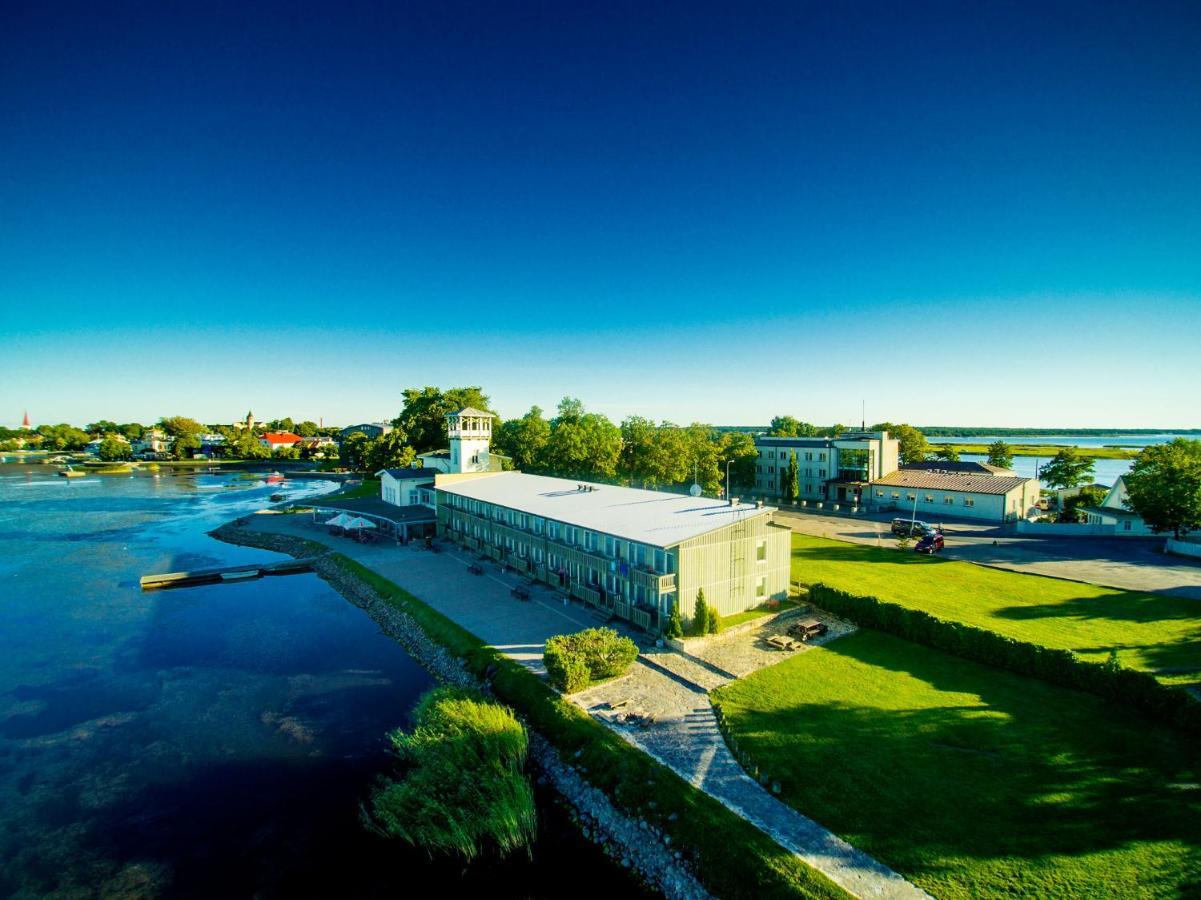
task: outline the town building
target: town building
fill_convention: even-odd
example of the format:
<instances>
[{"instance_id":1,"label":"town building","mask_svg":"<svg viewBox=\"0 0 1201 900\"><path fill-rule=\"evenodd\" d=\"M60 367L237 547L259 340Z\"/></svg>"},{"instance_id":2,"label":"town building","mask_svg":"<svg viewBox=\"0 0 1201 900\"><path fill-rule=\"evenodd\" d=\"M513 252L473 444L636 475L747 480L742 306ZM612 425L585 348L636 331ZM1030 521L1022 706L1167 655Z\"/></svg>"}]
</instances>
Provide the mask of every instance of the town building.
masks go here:
<instances>
[{"instance_id":1,"label":"town building","mask_svg":"<svg viewBox=\"0 0 1201 900\"><path fill-rule=\"evenodd\" d=\"M232 423L232 428L236 430L246 430L253 434L256 422L252 412L248 411L247 415L244 421Z\"/></svg>"},{"instance_id":2,"label":"town building","mask_svg":"<svg viewBox=\"0 0 1201 900\"><path fill-rule=\"evenodd\" d=\"M398 506L411 506L423 504L433 507L434 499L431 492L435 481L436 470L420 467L383 469L374 474L381 480L381 499L386 503Z\"/></svg>"},{"instance_id":3,"label":"town building","mask_svg":"<svg viewBox=\"0 0 1201 900\"><path fill-rule=\"evenodd\" d=\"M1083 514L1085 524L1107 526L1112 527L1114 536L1141 537L1155 536L1155 534L1138 513L1127 507L1129 496L1124 476L1119 476L1099 506L1093 507L1077 506L1077 512Z\"/></svg>"},{"instance_id":4,"label":"town building","mask_svg":"<svg viewBox=\"0 0 1201 900\"><path fill-rule=\"evenodd\" d=\"M655 634L661 631L674 605L678 603L686 620L699 589L722 616L788 597L791 530L772 522L773 507L586 482L512 472L438 476L435 486L439 534L492 557L535 579Z\"/></svg>"},{"instance_id":5,"label":"town building","mask_svg":"<svg viewBox=\"0 0 1201 900\"><path fill-rule=\"evenodd\" d=\"M289 449L304 441L300 436L290 432L267 432L259 438L260 445L268 448L274 453L285 449Z\"/></svg>"},{"instance_id":6,"label":"town building","mask_svg":"<svg viewBox=\"0 0 1201 900\"><path fill-rule=\"evenodd\" d=\"M981 474L1005 476L1016 476L1016 472L1012 469L995 466L982 461L947 461L935 459L903 464L899 467L904 470L938 471L962 474Z\"/></svg>"},{"instance_id":7,"label":"town building","mask_svg":"<svg viewBox=\"0 0 1201 900\"><path fill-rule=\"evenodd\" d=\"M161 455L169 454L169 445L166 433L156 427L143 430L142 437L131 444L135 455L144 458L156 458Z\"/></svg>"},{"instance_id":8,"label":"town building","mask_svg":"<svg viewBox=\"0 0 1201 900\"><path fill-rule=\"evenodd\" d=\"M870 482L897 471L899 458L899 442L885 431L847 433L837 437L819 438L755 436L756 454L755 493L788 501L793 498L784 496L786 476L794 459L797 467L797 500L802 501L827 501L854 506L860 504Z\"/></svg>"},{"instance_id":9,"label":"town building","mask_svg":"<svg viewBox=\"0 0 1201 900\"><path fill-rule=\"evenodd\" d=\"M377 438L392 431L394 427L390 424L385 422L377 422L373 423L362 423L345 427L339 431L339 436L342 441L356 432L364 434L368 438Z\"/></svg>"},{"instance_id":10,"label":"town building","mask_svg":"<svg viewBox=\"0 0 1201 900\"><path fill-rule=\"evenodd\" d=\"M965 518L996 522L1016 521L1038 514L1039 484L1037 480L1014 476L903 468L871 481L868 507L876 511L900 510L908 515L916 509L916 517L928 521L945 518Z\"/></svg>"}]
</instances>

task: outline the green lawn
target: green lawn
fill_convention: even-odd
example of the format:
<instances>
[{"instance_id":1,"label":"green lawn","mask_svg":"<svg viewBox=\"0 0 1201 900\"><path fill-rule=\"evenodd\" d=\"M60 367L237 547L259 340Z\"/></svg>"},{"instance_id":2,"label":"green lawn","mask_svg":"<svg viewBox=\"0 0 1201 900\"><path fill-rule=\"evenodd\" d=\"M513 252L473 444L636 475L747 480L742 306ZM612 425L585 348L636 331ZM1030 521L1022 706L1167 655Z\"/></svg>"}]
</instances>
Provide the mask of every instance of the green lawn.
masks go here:
<instances>
[{"instance_id":1,"label":"green lawn","mask_svg":"<svg viewBox=\"0 0 1201 900\"><path fill-rule=\"evenodd\" d=\"M866 629L753 674L714 692L743 761L781 784L781 798L939 897L1110 897L1195 895L1201 892L1201 768L1195 743L1097 698L985 667Z\"/></svg>"},{"instance_id":2,"label":"green lawn","mask_svg":"<svg viewBox=\"0 0 1201 900\"><path fill-rule=\"evenodd\" d=\"M316 500L330 500L335 499L340 500L364 498L379 498L381 489L379 479L366 478L361 484L311 499Z\"/></svg>"},{"instance_id":3,"label":"green lawn","mask_svg":"<svg viewBox=\"0 0 1201 900\"><path fill-rule=\"evenodd\" d=\"M778 602L774 605L764 604L745 611L721 617L722 628L725 629L767 616L774 615L784 610L795 608L798 604L792 601L785 600Z\"/></svg>"},{"instance_id":4,"label":"green lawn","mask_svg":"<svg viewBox=\"0 0 1201 900\"><path fill-rule=\"evenodd\" d=\"M803 584L822 583L851 592L922 609L938 617L982 627L1018 639L1079 653L1082 657L1103 660L1113 648L1119 651L1119 661L1127 667L1151 671L1175 668L1201 670L1201 601L1102 587L996 569L882 548L793 534L792 579ZM1160 673L1161 680L1170 683L1193 683L1199 675Z\"/></svg>"}]
</instances>

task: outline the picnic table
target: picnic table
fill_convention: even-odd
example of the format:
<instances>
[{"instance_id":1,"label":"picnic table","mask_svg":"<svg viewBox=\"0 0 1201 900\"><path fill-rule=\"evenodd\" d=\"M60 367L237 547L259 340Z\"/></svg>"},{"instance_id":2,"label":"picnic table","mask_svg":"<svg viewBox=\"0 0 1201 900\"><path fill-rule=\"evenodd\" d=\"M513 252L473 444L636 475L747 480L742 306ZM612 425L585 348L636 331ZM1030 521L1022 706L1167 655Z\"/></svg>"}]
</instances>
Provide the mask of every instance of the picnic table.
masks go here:
<instances>
[{"instance_id":1,"label":"picnic table","mask_svg":"<svg viewBox=\"0 0 1201 900\"><path fill-rule=\"evenodd\" d=\"M471 574L476 575L484 575L484 568L477 563L473 562L468 566L468 570Z\"/></svg>"},{"instance_id":2,"label":"picnic table","mask_svg":"<svg viewBox=\"0 0 1201 900\"><path fill-rule=\"evenodd\" d=\"M511 595L517 599L522 601L526 601L530 600L530 592L527 586L521 585L516 585L511 590Z\"/></svg>"},{"instance_id":3,"label":"picnic table","mask_svg":"<svg viewBox=\"0 0 1201 900\"><path fill-rule=\"evenodd\" d=\"M791 638L780 635L773 635L765 639L765 643L776 649L787 651L796 650L800 643Z\"/></svg>"}]
</instances>

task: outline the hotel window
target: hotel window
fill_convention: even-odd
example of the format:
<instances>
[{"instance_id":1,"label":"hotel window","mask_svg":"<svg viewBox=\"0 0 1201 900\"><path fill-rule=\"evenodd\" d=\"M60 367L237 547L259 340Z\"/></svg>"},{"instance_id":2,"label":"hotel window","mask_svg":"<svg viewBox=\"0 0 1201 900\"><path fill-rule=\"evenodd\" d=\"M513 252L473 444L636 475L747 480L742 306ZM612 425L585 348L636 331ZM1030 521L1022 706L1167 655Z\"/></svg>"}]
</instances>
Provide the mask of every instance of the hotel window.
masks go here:
<instances>
[{"instance_id":1,"label":"hotel window","mask_svg":"<svg viewBox=\"0 0 1201 900\"><path fill-rule=\"evenodd\" d=\"M906 496L907 501L912 501L916 500L916 495L912 493L907 493Z\"/></svg>"},{"instance_id":2,"label":"hotel window","mask_svg":"<svg viewBox=\"0 0 1201 900\"><path fill-rule=\"evenodd\" d=\"M774 459L775 457L775 451L773 450L768 452L768 457Z\"/></svg>"},{"instance_id":3,"label":"hotel window","mask_svg":"<svg viewBox=\"0 0 1201 900\"><path fill-rule=\"evenodd\" d=\"M967 507L974 507L974 499L970 498L964 498L964 505Z\"/></svg>"},{"instance_id":4,"label":"hotel window","mask_svg":"<svg viewBox=\"0 0 1201 900\"><path fill-rule=\"evenodd\" d=\"M949 505L953 505L955 499L951 496L944 496L944 504Z\"/></svg>"},{"instance_id":5,"label":"hotel window","mask_svg":"<svg viewBox=\"0 0 1201 900\"><path fill-rule=\"evenodd\" d=\"M766 576L759 576L756 581L756 598L765 598L767 591L767 580Z\"/></svg>"},{"instance_id":6,"label":"hotel window","mask_svg":"<svg viewBox=\"0 0 1201 900\"><path fill-rule=\"evenodd\" d=\"M826 459L826 453L824 452L820 452L818 456L818 460L821 461L825 461Z\"/></svg>"},{"instance_id":7,"label":"hotel window","mask_svg":"<svg viewBox=\"0 0 1201 900\"><path fill-rule=\"evenodd\" d=\"M559 536L559 525L555 522L549 522L547 528L548 536L552 539L557 540Z\"/></svg>"},{"instance_id":8,"label":"hotel window","mask_svg":"<svg viewBox=\"0 0 1201 900\"><path fill-rule=\"evenodd\" d=\"M805 460L808 461L812 461L813 457L813 453L810 451L805 453Z\"/></svg>"},{"instance_id":9,"label":"hotel window","mask_svg":"<svg viewBox=\"0 0 1201 900\"><path fill-rule=\"evenodd\" d=\"M924 502L928 503L932 503L934 499L932 494L926 494L924 497Z\"/></svg>"},{"instance_id":10,"label":"hotel window","mask_svg":"<svg viewBox=\"0 0 1201 900\"><path fill-rule=\"evenodd\" d=\"M893 500L897 500L901 497L900 496L899 492L894 491L890 493Z\"/></svg>"},{"instance_id":11,"label":"hotel window","mask_svg":"<svg viewBox=\"0 0 1201 900\"><path fill-rule=\"evenodd\" d=\"M770 473L774 474L775 470L775 466L769 466L769 473Z\"/></svg>"},{"instance_id":12,"label":"hotel window","mask_svg":"<svg viewBox=\"0 0 1201 900\"><path fill-rule=\"evenodd\" d=\"M827 474L827 470L823 469L819 469L819 477L821 478L825 478Z\"/></svg>"},{"instance_id":13,"label":"hotel window","mask_svg":"<svg viewBox=\"0 0 1201 900\"><path fill-rule=\"evenodd\" d=\"M885 492L881 490L876 490L874 495L878 498L882 498L885 496Z\"/></svg>"},{"instance_id":14,"label":"hotel window","mask_svg":"<svg viewBox=\"0 0 1201 900\"><path fill-rule=\"evenodd\" d=\"M767 539L762 539L757 541L756 546L756 557L757 561L766 561L767 557Z\"/></svg>"},{"instance_id":15,"label":"hotel window","mask_svg":"<svg viewBox=\"0 0 1201 900\"><path fill-rule=\"evenodd\" d=\"M666 555L664 550L657 548L654 552L655 556L655 560L654 564L656 572L661 573L666 573Z\"/></svg>"}]
</instances>

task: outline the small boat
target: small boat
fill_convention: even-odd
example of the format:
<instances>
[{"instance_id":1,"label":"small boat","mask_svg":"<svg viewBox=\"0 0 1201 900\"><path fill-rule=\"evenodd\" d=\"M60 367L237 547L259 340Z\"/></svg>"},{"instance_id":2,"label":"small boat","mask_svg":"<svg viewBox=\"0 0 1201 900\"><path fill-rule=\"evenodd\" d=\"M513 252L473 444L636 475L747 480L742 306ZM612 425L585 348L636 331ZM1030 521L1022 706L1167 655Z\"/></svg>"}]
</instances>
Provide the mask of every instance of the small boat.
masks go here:
<instances>
[{"instance_id":1,"label":"small boat","mask_svg":"<svg viewBox=\"0 0 1201 900\"><path fill-rule=\"evenodd\" d=\"M260 577L260 571L255 569L222 573L220 577L224 582L234 582L254 579Z\"/></svg>"},{"instance_id":2,"label":"small boat","mask_svg":"<svg viewBox=\"0 0 1201 900\"><path fill-rule=\"evenodd\" d=\"M57 474L61 477L70 478L81 477L85 477L87 473L75 470L68 465L66 468L59 470Z\"/></svg>"},{"instance_id":3,"label":"small boat","mask_svg":"<svg viewBox=\"0 0 1201 900\"><path fill-rule=\"evenodd\" d=\"M286 500L286 494L282 493L274 493L270 495L270 500L273 502L280 502Z\"/></svg>"}]
</instances>

